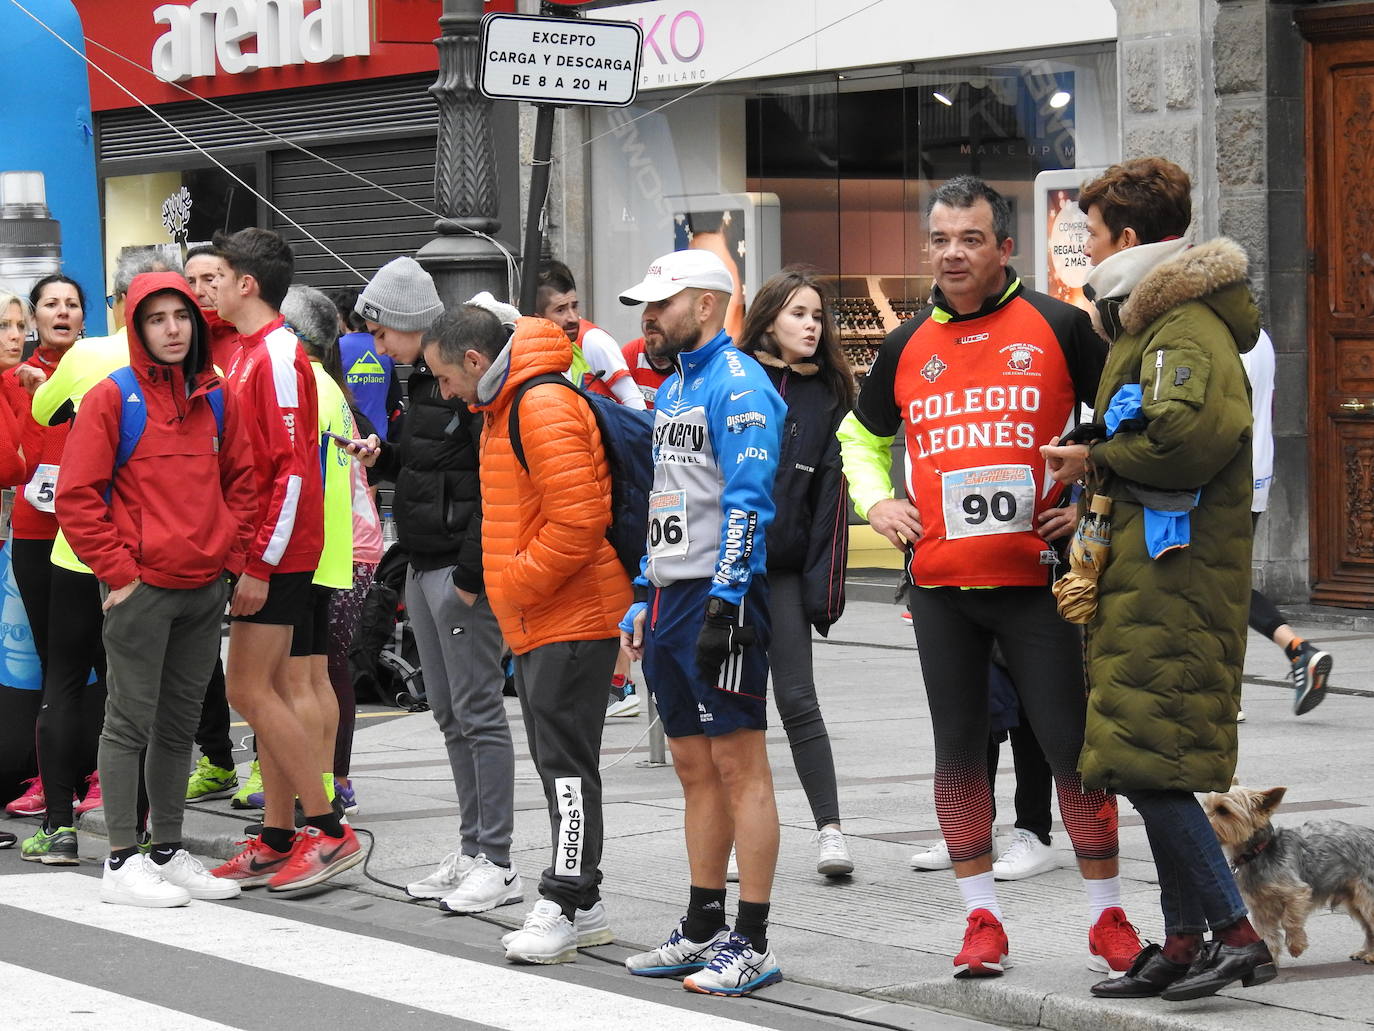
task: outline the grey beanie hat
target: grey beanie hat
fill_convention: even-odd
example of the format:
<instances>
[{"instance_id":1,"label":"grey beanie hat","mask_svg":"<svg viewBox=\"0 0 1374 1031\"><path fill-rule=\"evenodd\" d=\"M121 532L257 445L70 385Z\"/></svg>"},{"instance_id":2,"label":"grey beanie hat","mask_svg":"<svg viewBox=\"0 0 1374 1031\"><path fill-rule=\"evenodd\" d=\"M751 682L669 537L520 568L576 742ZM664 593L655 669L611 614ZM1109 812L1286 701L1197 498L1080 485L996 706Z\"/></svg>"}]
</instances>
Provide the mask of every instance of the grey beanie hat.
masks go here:
<instances>
[{"instance_id":1,"label":"grey beanie hat","mask_svg":"<svg viewBox=\"0 0 1374 1031\"><path fill-rule=\"evenodd\" d=\"M377 272L358 297L354 310L363 319L398 332L426 331L444 311L431 276L413 258L402 256L391 260Z\"/></svg>"}]
</instances>

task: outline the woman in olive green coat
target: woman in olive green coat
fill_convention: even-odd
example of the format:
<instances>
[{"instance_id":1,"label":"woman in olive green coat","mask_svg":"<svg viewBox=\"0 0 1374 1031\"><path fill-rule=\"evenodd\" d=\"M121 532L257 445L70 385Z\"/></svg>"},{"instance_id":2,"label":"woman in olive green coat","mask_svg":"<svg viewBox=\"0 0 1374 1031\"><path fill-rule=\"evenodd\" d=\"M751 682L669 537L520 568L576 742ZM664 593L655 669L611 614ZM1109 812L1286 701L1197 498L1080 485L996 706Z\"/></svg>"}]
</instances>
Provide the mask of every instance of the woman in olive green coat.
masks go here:
<instances>
[{"instance_id":1,"label":"woman in olive green coat","mask_svg":"<svg viewBox=\"0 0 1374 1031\"><path fill-rule=\"evenodd\" d=\"M1079 193L1089 228L1090 290L1099 330L1111 345L1095 406L1103 426L1091 443L1046 448L1044 453L1057 480L1085 483L1087 497L1104 492L1113 502L1110 558L1098 582L1098 610L1087 628L1088 716L1080 768L1085 786L1124 794L1143 818L1159 874L1167 940L1144 949L1126 976L1093 986L1098 997L1191 999L1213 994L1236 979L1248 986L1274 977L1273 957L1253 929L1223 853L1193 792L1228 789L1236 762L1236 721L1245 648L1250 581L1251 421L1249 389L1240 358L1258 339L1259 319L1246 279L1246 254L1227 239L1191 247L1182 237L1191 221L1190 182L1180 167L1159 157L1115 165Z\"/></svg>"}]
</instances>

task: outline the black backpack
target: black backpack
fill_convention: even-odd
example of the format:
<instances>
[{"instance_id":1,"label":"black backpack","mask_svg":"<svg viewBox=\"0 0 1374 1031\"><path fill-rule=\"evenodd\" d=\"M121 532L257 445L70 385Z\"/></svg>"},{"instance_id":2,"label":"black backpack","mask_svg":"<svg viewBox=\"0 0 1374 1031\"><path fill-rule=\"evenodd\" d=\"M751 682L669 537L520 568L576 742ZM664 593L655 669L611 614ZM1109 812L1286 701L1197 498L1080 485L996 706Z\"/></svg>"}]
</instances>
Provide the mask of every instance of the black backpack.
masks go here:
<instances>
[{"instance_id":1,"label":"black backpack","mask_svg":"<svg viewBox=\"0 0 1374 1031\"><path fill-rule=\"evenodd\" d=\"M530 378L517 388L509 416L509 434L513 450L522 467L529 470L519 432L519 407L526 390L543 383L558 383L579 394L590 406L599 427L611 475L611 523L605 535L631 580L639 575L641 560L645 554L648 524L648 499L653 483L653 417L649 412L629 408L610 398L582 390L560 374L547 373Z\"/></svg>"}]
</instances>

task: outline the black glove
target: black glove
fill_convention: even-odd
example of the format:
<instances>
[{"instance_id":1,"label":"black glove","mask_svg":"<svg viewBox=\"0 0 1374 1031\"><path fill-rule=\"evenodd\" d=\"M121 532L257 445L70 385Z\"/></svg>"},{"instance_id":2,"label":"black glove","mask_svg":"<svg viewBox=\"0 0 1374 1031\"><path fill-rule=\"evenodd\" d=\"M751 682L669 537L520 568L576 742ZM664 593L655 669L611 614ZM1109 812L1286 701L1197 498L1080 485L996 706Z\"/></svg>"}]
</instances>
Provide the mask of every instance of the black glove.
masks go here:
<instances>
[{"instance_id":1,"label":"black glove","mask_svg":"<svg viewBox=\"0 0 1374 1031\"><path fill-rule=\"evenodd\" d=\"M738 655L747 647L755 643L756 637L755 629L751 626L738 626L738 607L713 597L707 603L705 616L696 647L696 662L698 675L708 686L717 687L721 668L729 655Z\"/></svg>"}]
</instances>

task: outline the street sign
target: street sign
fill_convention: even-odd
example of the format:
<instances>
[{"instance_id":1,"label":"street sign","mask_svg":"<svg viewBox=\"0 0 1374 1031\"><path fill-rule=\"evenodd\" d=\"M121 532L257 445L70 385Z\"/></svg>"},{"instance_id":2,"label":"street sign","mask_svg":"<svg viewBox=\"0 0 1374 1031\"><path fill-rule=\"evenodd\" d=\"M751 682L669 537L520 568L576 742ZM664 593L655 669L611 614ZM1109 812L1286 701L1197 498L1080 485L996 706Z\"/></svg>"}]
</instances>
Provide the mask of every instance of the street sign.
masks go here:
<instances>
[{"instance_id":1,"label":"street sign","mask_svg":"<svg viewBox=\"0 0 1374 1031\"><path fill-rule=\"evenodd\" d=\"M643 30L634 22L551 18L489 13L482 18L480 43L482 55L478 86L483 94L492 99L563 105L628 106L637 94Z\"/></svg>"}]
</instances>

